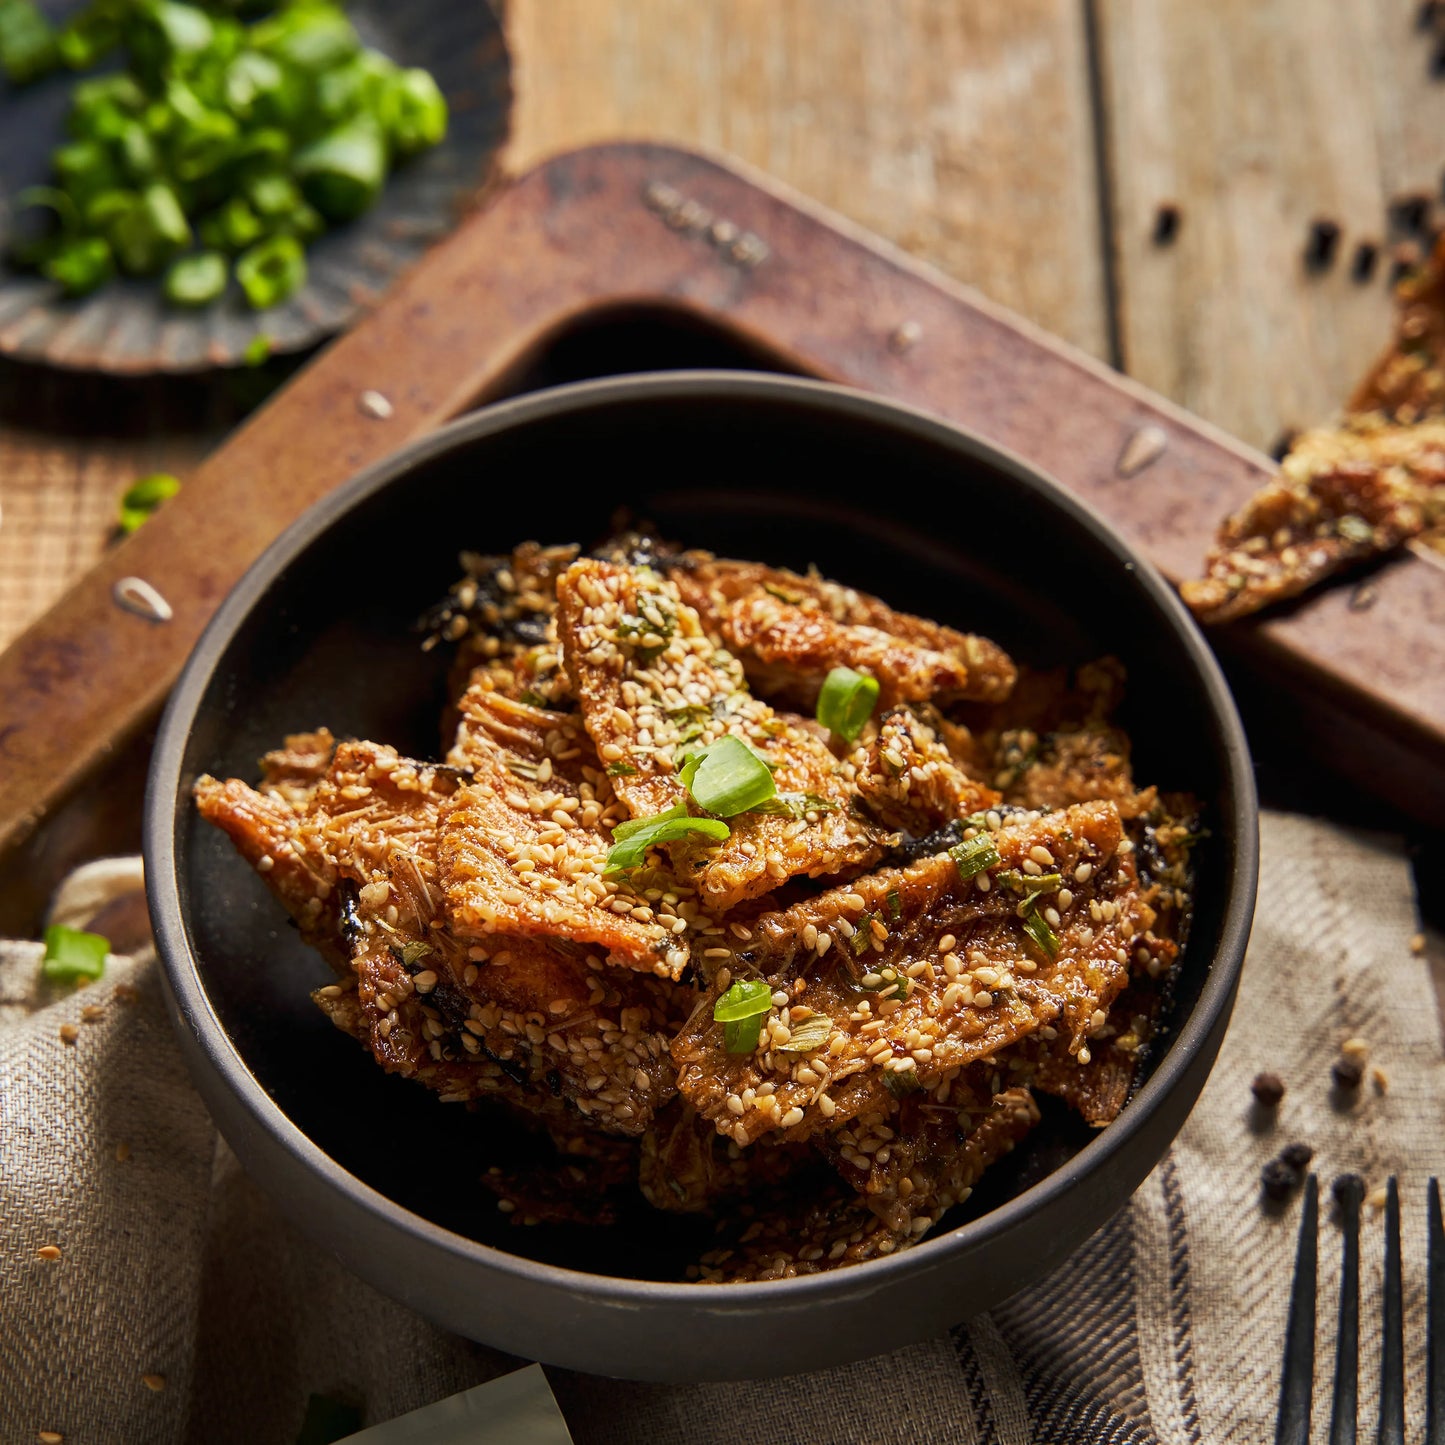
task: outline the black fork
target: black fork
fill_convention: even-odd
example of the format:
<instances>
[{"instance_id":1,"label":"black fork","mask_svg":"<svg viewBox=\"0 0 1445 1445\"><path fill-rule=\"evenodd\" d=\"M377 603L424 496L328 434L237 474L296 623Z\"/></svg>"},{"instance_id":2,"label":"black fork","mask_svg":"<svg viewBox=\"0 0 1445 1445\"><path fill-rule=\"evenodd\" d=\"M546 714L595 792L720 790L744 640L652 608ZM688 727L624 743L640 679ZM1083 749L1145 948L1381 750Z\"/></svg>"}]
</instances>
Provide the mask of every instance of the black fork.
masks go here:
<instances>
[{"instance_id":1,"label":"black fork","mask_svg":"<svg viewBox=\"0 0 1445 1445\"><path fill-rule=\"evenodd\" d=\"M1314 1381L1319 1199L1317 1178L1311 1173L1305 1188L1282 1371L1276 1445L1308 1445ZM1357 1431L1359 1313L1358 1301L1360 1217L1365 1185L1358 1175L1345 1175L1335 1181L1333 1192L1340 1211L1342 1231L1342 1271L1329 1445L1356 1445ZM1379 1418L1375 1438L1376 1445L1405 1445L1404 1356L1399 1194L1395 1177L1388 1180L1385 1210L1385 1249ZM1425 1445L1445 1445L1445 1240L1438 1180L1429 1180L1428 1217L1429 1222Z\"/></svg>"}]
</instances>

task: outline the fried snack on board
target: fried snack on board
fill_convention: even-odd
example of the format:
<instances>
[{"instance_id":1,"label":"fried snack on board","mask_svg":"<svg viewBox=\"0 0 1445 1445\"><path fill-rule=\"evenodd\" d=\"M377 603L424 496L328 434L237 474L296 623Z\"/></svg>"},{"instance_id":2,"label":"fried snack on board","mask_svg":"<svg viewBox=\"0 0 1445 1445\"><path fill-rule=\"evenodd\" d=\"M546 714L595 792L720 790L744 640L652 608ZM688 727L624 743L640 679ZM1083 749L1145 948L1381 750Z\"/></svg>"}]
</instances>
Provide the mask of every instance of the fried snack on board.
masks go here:
<instances>
[{"instance_id":1,"label":"fried snack on board","mask_svg":"<svg viewBox=\"0 0 1445 1445\"><path fill-rule=\"evenodd\" d=\"M1373 415L1352 420L1340 429L1305 433L1284 460L1278 477L1221 526L1218 543L1208 556L1205 578L1184 583L1181 590L1185 601L1204 622L1228 622L1302 593L1322 579L1445 523L1445 419L1400 426Z\"/></svg>"}]
</instances>

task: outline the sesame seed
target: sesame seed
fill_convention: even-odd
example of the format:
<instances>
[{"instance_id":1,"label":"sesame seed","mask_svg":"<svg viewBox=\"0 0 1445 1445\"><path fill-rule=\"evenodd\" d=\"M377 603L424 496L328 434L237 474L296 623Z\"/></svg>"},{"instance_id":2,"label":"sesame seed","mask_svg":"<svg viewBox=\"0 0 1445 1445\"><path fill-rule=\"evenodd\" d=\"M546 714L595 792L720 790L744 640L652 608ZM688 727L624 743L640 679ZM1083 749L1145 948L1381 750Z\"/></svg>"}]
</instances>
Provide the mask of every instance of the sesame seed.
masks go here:
<instances>
[{"instance_id":1,"label":"sesame seed","mask_svg":"<svg viewBox=\"0 0 1445 1445\"><path fill-rule=\"evenodd\" d=\"M59 1431L41 1430L37 1432L38 1445L63 1445L64 1437Z\"/></svg>"},{"instance_id":2,"label":"sesame seed","mask_svg":"<svg viewBox=\"0 0 1445 1445\"><path fill-rule=\"evenodd\" d=\"M141 1376L141 1380L145 1387L153 1392L162 1392L166 1387L166 1376L155 1373L148 1373Z\"/></svg>"},{"instance_id":3,"label":"sesame seed","mask_svg":"<svg viewBox=\"0 0 1445 1445\"><path fill-rule=\"evenodd\" d=\"M791 1128L802 1122L804 1117L804 1112L801 1108L794 1106L785 1113L781 1120L781 1127L785 1129Z\"/></svg>"},{"instance_id":4,"label":"sesame seed","mask_svg":"<svg viewBox=\"0 0 1445 1445\"><path fill-rule=\"evenodd\" d=\"M503 1198L498 1200L497 1207L498 1211L507 1214L513 1213L516 1207L515 1203L511 1200Z\"/></svg>"},{"instance_id":5,"label":"sesame seed","mask_svg":"<svg viewBox=\"0 0 1445 1445\"><path fill-rule=\"evenodd\" d=\"M59 1030L59 1037L62 1043L69 1045L74 1045L79 1037L79 1030L77 1026L68 1023L61 1026Z\"/></svg>"},{"instance_id":6,"label":"sesame seed","mask_svg":"<svg viewBox=\"0 0 1445 1445\"><path fill-rule=\"evenodd\" d=\"M116 1146L115 1157L118 1162L125 1162L130 1156L131 1150L131 1146L127 1141L122 1141Z\"/></svg>"},{"instance_id":7,"label":"sesame seed","mask_svg":"<svg viewBox=\"0 0 1445 1445\"><path fill-rule=\"evenodd\" d=\"M982 1009L991 1007L993 1003L992 995L986 991L976 991L973 996L973 1005L978 1008Z\"/></svg>"},{"instance_id":8,"label":"sesame seed","mask_svg":"<svg viewBox=\"0 0 1445 1445\"><path fill-rule=\"evenodd\" d=\"M62 1252L58 1246L52 1245L46 1245L37 1249L37 1254L39 1258L49 1261L59 1261L62 1257Z\"/></svg>"},{"instance_id":9,"label":"sesame seed","mask_svg":"<svg viewBox=\"0 0 1445 1445\"><path fill-rule=\"evenodd\" d=\"M1083 862L1076 867L1074 874L1075 880L1080 883L1086 883L1092 875L1093 871L1093 867L1091 863Z\"/></svg>"},{"instance_id":10,"label":"sesame seed","mask_svg":"<svg viewBox=\"0 0 1445 1445\"><path fill-rule=\"evenodd\" d=\"M1044 867L1052 867L1055 861L1053 854L1046 848L1041 845L1035 845L1030 850L1029 856L1030 860Z\"/></svg>"}]
</instances>

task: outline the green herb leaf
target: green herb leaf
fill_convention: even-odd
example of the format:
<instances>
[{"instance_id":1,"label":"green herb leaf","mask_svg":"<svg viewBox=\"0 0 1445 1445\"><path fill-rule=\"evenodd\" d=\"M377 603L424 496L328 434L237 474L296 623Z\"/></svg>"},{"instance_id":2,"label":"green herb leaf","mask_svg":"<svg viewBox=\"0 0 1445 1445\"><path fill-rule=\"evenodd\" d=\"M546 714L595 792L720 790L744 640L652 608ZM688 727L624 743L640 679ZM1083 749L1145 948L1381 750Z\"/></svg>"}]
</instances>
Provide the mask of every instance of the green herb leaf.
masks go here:
<instances>
[{"instance_id":1,"label":"green herb leaf","mask_svg":"<svg viewBox=\"0 0 1445 1445\"><path fill-rule=\"evenodd\" d=\"M754 808L776 795L776 788L771 772L764 760L738 738L730 734L688 756L679 772L679 779L702 809L722 817L731 817Z\"/></svg>"},{"instance_id":2,"label":"green herb leaf","mask_svg":"<svg viewBox=\"0 0 1445 1445\"><path fill-rule=\"evenodd\" d=\"M787 1054L801 1054L811 1052L826 1045L833 1029L833 1022L830 1016L825 1014L815 1014L790 1026L791 1038L787 1043L777 1047L778 1051Z\"/></svg>"},{"instance_id":3,"label":"green herb leaf","mask_svg":"<svg viewBox=\"0 0 1445 1445\"><path fill-rule=\"evenodd\" d=\"M678 840L693 834L717 840L725 839L731 834L728 825L716 819L690 817L682 802L663 813L650 818L629 820L613 830L614 843L608 855L604 876L611 876L636 866L642 862L648 849L654 845Z\"/></svg>"},{"instance_id":4,"label":"green herb leaf","mask_svg":"<svg viewBox=\"0 0 1445 1445\"><path fill-rule=\"evenodd\" d=\"M610 764L607 768L607 774L612 777L629 776L637 774L638 770L635 766L620 761Z\"/></svg>"},{"instance_id":5,"label":"green herb leaf","mask_svg":"<svg viewBox=\"0 0 1445 1445\"><path fill-rule=\"evenodd\" d=\"M837 667L830 671L820 691L816 711L817 721L848 742L855 741L874 710L880 690L877 679L845 667Z\"/></svg>"},{"instance_id":6,"label":"green herb leaf","mask_svg":"<svg viewBox=\"0 0 1445 1445\"><path fill-rule=\"evenodd\" d=\"M1057 953L1060 941L1049 925L1037 911L1033 910L1024 917L1023 924L1025 930L1037 945L1051 958Z\"/></svg>"},{"instance_id":7,"label":"green herb leaf","mask_svg":"<svg viewBox=\"0 0 1445 1445\"><path fill-rule=\"evenodd\" d=\"M42 968L45 977L52 982L73 982L79 978L98 979L103 974L106 957L110 950L109 940L101 935L52 924L45 932L45 951Z\"/></svg>"},{"instance_id":8,"label":"green herb leaf","mask_svg":"<svg viewBox=\"0 0 1445 1445\"><path fill-rule=\"evenodd\" d=\"M986 833L980 833L973 838L958 844L948 850L955 863L961 880L966 881L1001 862L1001 858L990 836Z\"/></svg>"}]
</instances>

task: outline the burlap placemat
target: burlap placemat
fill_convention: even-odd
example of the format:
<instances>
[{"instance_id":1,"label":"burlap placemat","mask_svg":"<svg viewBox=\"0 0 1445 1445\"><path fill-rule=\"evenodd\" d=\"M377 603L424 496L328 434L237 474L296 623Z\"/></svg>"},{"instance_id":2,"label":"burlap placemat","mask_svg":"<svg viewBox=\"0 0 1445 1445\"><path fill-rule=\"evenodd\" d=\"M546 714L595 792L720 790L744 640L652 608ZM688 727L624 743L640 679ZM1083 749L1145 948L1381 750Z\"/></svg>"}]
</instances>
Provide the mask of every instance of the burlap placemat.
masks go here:
<instances>
[{"instance_id":1,"label":"burlap placemat","mask_svg":"<svg viewBox=\"0 0 1445 1445\"><path fill-rule=\"evenodd\" d=\"M1374 1186L1397 1173L1403 1198L1409 1414L1422 1419L1426 1178L1445 1171L1445 1083L1435 1002L1425 963L1409 946L1417 927L1409 868L1393 844L1294 816L1265 815L1259 912L1235 1016L1208 1087L1171 1152L1127 1207L1048 1280L970 1324L913 1349L815 1375L733 1385L647 1386L547 1371L578 1445L728 1445L744 1436L778 1445L1084 1442L1264 1442L1271 1439L1298 1204L1270 1213L1260 1206L1258 1171L1286 1141L1309 1142L1322 1180L1356 1169ZM369 1288L285 1224L234 1162L189 1084L171 1035L152 958L112 959L103 981L75 994L50 995L40 983L38 945L0 944L0 1443L30 1445L46 1429L74 1444L291 1445L312 1391L363 1404L367 1424L386 1419L515 1367L515 1360L445 1333ZM1368 1210L1363 1239L1362 1421L1374 1418L1382 1224ZM1384 1085L1367 1082L1350 1103L1331 1099L1329 1070L1342 1039L1365 1038ZM1321 1243L1321 1390L1326 1396L1338 1267L1335 1233L1327 1226ZM1290 1086L1272 1128L1251 1128L1250 1079L1268 1067Z\"/></svg>"}]
</instances>

